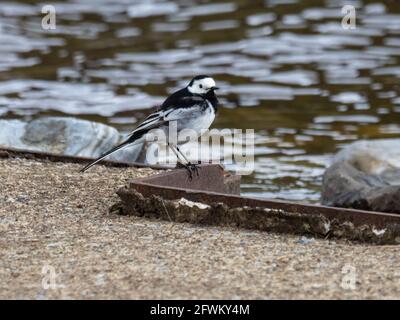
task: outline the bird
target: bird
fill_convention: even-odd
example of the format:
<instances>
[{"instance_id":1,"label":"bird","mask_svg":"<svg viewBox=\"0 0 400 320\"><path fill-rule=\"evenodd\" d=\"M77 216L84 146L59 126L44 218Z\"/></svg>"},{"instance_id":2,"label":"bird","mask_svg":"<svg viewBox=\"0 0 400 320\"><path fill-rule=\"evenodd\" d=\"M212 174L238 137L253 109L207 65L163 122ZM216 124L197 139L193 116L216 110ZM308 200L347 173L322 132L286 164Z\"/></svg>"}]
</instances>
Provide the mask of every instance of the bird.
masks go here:
<instances>
[{"instance_id":1,"label":"bird","mask_svg":"<svg viewBox=\"0 0 400 320\"><path fill-rule=\"evenodd\" d=\"M203 75L197 75L191 80L187 86L173 93L165 100L157 111L151 114L136 127L127 137L124 141L106 152L80 170L81 174L110 155L126 147L145 142L146 134L155 129L161 129L165 134L168 140L160 142L165 144L175 153L179 165L187 169L191 180L194 172L199 176L198 165L191 163L181 151L178 145L188 141L179 141L171 142L168 138L169 127L173 120L176 124L178 137L181 131L185 129L192 129L198 137L204 132L203 130L209 128L213 122L217 113L219 102L215 92L218 88L215 81L211 76ZM185 162L184 164L179 157L179 154Z\"/></svg>"}]
</instances>

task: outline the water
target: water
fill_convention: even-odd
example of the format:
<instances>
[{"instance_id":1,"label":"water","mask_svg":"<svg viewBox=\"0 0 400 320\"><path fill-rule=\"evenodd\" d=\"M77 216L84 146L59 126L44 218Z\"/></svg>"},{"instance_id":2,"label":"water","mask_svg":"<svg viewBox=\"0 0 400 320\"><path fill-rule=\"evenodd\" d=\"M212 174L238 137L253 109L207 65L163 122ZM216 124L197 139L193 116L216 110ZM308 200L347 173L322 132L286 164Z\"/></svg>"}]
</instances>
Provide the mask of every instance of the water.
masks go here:
<instances>
[{"instance_id":1,"label":"water","mask_svg":"<svg viewBox=\"0 0 400 320\"><path fill-rule=\"evenodd\" d=\"M41 25L41 6L34 1L0 1L0 118L30 119L50 115L71 115L108 124L127 132L169 93L185 84L194 74L212 74L218 82L223 107L215 123L215 128L254 128L256 132L256 171L243 179L242 193L246 195L309 202L318 202L322 175L332 156L339 148L355 140L400 137L400 5L399 1L281 0L251 1L238 0L224 1L101 0L95 1L70 1L54 2L57 14L57 30L42 30ZM357 29L345 31L341 26L343 4L353 4L357 9Z\"/></svg>"}]
</instances>

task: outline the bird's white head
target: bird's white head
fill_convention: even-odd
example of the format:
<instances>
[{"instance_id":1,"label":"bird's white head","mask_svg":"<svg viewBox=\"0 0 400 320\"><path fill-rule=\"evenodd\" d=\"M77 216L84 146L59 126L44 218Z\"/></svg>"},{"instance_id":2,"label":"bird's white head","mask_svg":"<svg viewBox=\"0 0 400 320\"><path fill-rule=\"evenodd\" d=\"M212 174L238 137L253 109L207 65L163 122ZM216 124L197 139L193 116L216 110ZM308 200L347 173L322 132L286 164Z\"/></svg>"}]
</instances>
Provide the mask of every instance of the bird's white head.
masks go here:
<instances>
[{"instance_id":1,"label":"bird's white head","mask_svg":"<svg viewBox=\"0 0 400 320\"><path fill-rule=\"evenodd\" d=\"M189 84L187 88L192 94L204 95L211 91L211 90L215 90L218 89L214 80L212 77L204 75L200 75L195 77L194 77Z\"/></svg>"}]
</instances>

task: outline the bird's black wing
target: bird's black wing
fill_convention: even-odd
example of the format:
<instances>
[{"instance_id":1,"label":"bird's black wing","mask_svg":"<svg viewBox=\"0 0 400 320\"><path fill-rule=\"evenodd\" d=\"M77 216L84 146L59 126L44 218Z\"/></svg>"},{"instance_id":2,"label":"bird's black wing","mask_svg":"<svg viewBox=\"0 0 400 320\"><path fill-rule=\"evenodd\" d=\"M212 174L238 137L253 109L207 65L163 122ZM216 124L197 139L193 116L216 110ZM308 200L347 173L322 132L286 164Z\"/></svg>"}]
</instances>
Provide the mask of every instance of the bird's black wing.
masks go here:
<instances>
[{"instance_id":1,"label":"bird's black wing","mask_svg":"<svg viewBox=\"0 0 400 320\"><path fill-rule=\"evenodd\" d=\"M164 102L161 107L161 110L164 111L171 109L180 108L189 108L196 104L200 104L204 103L205 99L198 95L195 95L190 92L187 88L184 88L170 95Z\"/></svg>"},{"instance_id":2,"label":"bird's black wing","mask_svg":"<svg viewBox=\"0 0 400 320\"><path fill-rule=\"evenodd\" d=\"M160 111L154 113L149 115L129 136L136 139L142 132L146 133L152 129L160 127L170 121L175 121L183 119L190 117L191 113L194 108L198 108L207 103L203 98L199 96L189 95L183 95L179 93L182 89L168 98L163 104Z\"/></svg>"}]
</instances>

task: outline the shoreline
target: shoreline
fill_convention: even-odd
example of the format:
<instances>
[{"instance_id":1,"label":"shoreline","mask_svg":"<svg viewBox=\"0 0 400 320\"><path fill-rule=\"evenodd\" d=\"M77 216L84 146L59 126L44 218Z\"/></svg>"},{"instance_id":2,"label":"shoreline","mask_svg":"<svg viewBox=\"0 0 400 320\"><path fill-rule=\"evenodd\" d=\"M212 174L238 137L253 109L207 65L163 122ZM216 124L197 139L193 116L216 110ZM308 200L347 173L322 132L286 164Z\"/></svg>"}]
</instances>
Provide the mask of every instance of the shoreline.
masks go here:
<instances>
[{"instance_id":1,"label":"shoreline","mask_svg":"<svg viewBox=\"0 0 400 320\"><path fill-rule=\"evenodd\" d=\"M397 246L381 246L317 239L224 227L208 227L129 216L121 216L109 213L108 209L119 200L115 192L128 179L148 176L157 172L150 169L138 168L115 168L98 165L83 176L77 173L82 164L56 163L42 160L0 159L0 255L0 298L7 299L187 299L276 299L282 298L321 299L400 298ZM345 289L342 285L354 266L355 270L355 289Z\"/></svg>"}]
</instances>

